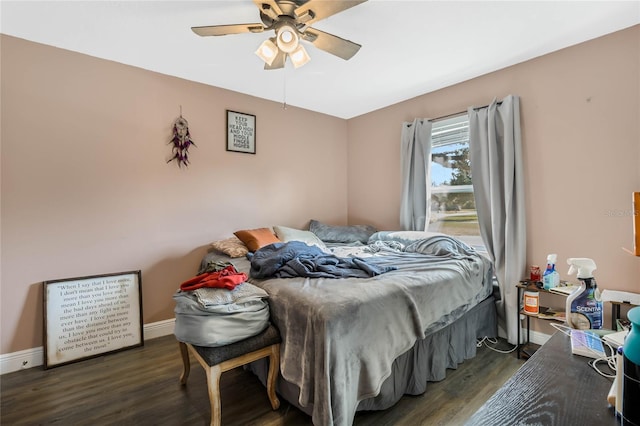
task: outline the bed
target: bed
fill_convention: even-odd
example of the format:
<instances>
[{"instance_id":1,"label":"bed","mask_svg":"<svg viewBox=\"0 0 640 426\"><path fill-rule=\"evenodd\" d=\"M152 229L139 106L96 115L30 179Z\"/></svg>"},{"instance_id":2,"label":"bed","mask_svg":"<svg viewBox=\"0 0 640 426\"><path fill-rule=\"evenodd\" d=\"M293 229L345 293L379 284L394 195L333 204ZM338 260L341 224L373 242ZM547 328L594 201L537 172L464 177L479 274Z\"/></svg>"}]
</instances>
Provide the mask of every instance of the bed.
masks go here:
<instances>
[{"instance_id":1,"label":"bed","mask_svg":"<svg viewBox=\"0 0 640 426\"><path fill-rule=\"evenodd\" d=\"M323 250L342 259L360 259L378 269L371 277L311 278L307 276L255 278L255 265L246 257L232 258L213 249L202 259L201 270L212 262L228 262L249 275L249 282L267 292L271 321L282 335L280 376L277 391L288 401L310 415L315 425L348 425L353 423L356 411L385 409L393 405L405 394L423 394L428 382L445 379L447 369L475 356L477 337L496 337L497 323L492 288L493 269L490 261L462 242L445 235L406 231L402 232L376 232L363 241L324 244ZM267 365L258 361L249 367L265 383Z\"/></svg>"}]
</instances>

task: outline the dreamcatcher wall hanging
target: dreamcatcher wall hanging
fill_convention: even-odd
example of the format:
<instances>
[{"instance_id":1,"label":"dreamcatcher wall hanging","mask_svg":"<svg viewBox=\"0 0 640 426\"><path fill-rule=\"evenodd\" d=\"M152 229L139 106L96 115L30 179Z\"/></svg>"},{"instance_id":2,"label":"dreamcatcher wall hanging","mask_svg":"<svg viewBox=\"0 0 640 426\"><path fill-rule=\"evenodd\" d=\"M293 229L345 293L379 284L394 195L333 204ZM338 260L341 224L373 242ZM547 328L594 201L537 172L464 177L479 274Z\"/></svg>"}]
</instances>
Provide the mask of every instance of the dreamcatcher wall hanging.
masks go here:
<instances>
[{"instance_id":1,"label":"dreamcatcher wall hanging","mask_svg":"<svg viewBox=\"0 0 640 426\"><path fill-rule=\"evenodd\" d=\"M185 166L186 168L189 164L188 151L192 145L197 147L190 136L187 120L182 117L182 109L180 106L180 117L174 122L173 129L173 137L169 143L172 144L172 157L166 162L168 163L175 160L179 167Z\"/></svg>"}]
</instances>

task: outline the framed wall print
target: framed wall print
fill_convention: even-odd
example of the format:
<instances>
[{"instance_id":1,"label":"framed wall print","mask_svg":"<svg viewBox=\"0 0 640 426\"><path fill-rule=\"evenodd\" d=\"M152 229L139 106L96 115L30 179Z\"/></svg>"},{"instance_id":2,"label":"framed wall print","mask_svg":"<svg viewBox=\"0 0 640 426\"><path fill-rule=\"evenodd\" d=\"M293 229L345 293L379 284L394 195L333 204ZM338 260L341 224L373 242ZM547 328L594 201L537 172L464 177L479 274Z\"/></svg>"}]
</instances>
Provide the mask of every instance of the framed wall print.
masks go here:
<instances>
[{"instance_id":1,"label":"framed wall print","mask_svg":"<svg viewBox=\"0 0 640 426\"><path fill-rule=\"evenodd\" d=\"M633 227L634 245L634 252L635 256L640 256L640 192L633 192L632 207Z\"/></svg>"},{"instance_id":2,"label":"framed wall print","mask_svg":"<svg viewBox=\"0 0 640 426\"><path fill-rule=\"evenodd\" d=\"M256 152L256 116L254 115L237 112L229 110L226 110L227 118L227 143L226 150L231 151L255 154Z\"/></svg>"},{"instance_id":3,"label":"framed wall print","mask_svg":"<svg viewBox=\"0 0 640 426\"><path fill-rule=\"evenodd\" d=\"M48 281L44 281L44 365L45 369L105 354L143 345L142 303L141 292L141 271L124 272Z\"/></svg>"}]
</instances>

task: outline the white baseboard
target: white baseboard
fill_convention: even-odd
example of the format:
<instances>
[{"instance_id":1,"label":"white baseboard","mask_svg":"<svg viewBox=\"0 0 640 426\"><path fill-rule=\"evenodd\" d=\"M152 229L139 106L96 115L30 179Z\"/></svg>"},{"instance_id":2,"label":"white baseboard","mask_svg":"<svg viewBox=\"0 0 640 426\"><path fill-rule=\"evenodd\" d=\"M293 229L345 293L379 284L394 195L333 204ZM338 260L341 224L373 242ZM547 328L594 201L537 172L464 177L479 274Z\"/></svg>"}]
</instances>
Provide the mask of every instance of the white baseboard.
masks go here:
<instances>
[{"instance_id":1,"label":"white baseboard","mask_svg":"<svg viewBox=\"0 0 640 426\"><path fill-rule=\"evenodd\" d=\"M543 345L552 335L532 330L530 332L530 342L539 345ZM498 336L507 339L506 333L503 328L500 327L498 331ZM522 344L526 338L526 329L522 327L520 336L521 340Z\"/></svg>"},{"instance_id":2,"label":"white baseboard","mask_svg":"<svg viewBox=\"0 0 640 426\"><path fill-rule=\"evenodd\" d=\"M530 342L531 342L538 345L542 345L552 336L545 333L540 332L531 330L533 331L530 331ZM526 336L526 330L522 330L525 334Z\"/></svg>"},{"instance_id":3,"label":"white baseboard","mask_svg":"<svg viewBox=\"0 0 640 426\"><path fill-rule=\"evenodd\" d=\"M12 353L0 355L0 374L8 373L41 365L43 365L44 354L43 353L43 347L38 347L36 348L28 349Z\"/></svg>"},{"instance_id":4,"label":"white baseboard","mask_svg":"<svg viewBox=\"0 0 640 426\"><path fill-rule=\"evenodd\" d=\"M37 347L16 352L0 355L0 374L4 374L24 369L40 366L44 364L44 347ZM143 325L143 329L144 341L168 335L173 334L176 319L169 319Z\"/></svg>"},{"instance_id":5,"label":"white baseboard","mask_svg":"<svg viewBox=\"0 0 640 426\"><path fill-rule=\"evenodd\" d=\"M166 336L174 333L175 318L147 324L145 324L143 329L144 335L144 341L149 340L160 337Z\"/></svg>"}]
</instances>

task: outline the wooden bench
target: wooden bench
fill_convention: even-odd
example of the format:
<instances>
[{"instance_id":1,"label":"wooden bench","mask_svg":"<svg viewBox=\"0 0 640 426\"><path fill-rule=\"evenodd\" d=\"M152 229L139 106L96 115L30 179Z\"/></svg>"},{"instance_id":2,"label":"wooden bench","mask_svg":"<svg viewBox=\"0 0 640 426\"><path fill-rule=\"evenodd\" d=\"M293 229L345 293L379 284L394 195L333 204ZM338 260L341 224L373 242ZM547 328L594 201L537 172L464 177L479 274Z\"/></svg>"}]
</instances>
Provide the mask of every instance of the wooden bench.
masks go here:
<instances>
[{"instance_id":1,"label":"wooden bench","mask_svg":"<svg viewBox=\"0 0 640 426\"><path fill-rule=\"evenodd\" d=\"M217 347L209 347L197 346L178 341L184 368L180 380L181 385L186 385L190 370L190 351L206 372L211 410L211 426L221 426L221 411L219 382L222 373L232 369L269 356L269 368L267 380L267 392L271 405L274 410L279 408L280 403L276 395L276 381L279 371L280 336L277 329L273 325L269 325L264 331L257 335L229 345Z\"/></svg>"}]
</instances>

